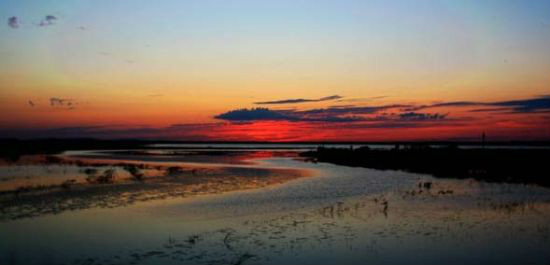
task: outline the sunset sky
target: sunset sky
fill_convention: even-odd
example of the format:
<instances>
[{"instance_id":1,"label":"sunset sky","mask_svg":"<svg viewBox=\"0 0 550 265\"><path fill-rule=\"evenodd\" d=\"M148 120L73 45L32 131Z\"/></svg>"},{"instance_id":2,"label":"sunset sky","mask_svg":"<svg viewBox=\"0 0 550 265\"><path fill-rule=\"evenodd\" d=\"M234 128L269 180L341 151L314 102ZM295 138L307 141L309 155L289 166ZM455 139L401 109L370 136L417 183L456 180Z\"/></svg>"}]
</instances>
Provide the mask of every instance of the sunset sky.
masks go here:
<instances>
[{"instance_id":1,"label":"sunset sky","mask_svg":"<svg viewBox=\"0 0 550 265\"><path fill-rule=\"evenodd\" d=\"M139 0L41 1L1 0L0 5L0 99L0 137L38 138L53 137L143 138L152 139L254 141L380 141L403 140L474 140L485 132L489 140L550 140L550 1L463 0L343 1L233 1L229 0L165 1Z\"/></svg>"}]
</instances>

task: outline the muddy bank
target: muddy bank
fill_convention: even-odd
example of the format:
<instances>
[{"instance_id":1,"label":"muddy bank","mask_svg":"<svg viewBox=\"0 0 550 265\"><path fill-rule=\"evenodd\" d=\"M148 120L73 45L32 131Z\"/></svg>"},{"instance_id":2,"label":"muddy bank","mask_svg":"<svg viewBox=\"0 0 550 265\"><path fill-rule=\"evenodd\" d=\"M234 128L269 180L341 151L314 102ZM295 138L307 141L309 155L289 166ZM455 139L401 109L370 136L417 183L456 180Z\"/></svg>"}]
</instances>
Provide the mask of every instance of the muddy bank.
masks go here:
<instances>
[{"instance_id":1,"label":"muddy bank","mask_svg":"<svg viewBox=\"0 0 550 265\"><path fill-rule=\"evenodd\" d=\"M0 221L34 217L96 207L109 208L124 206L138 202L178 197L186 197L204 194L211 194L231 191L253 189L282 183L302 177L310 176L312 172L304 170L288 169L277 169L254 167L208 167L166 166L124 163L110 164L100 164L86 163L87 167L82 169L89 176L82 182L72 179L67 180L60 184L22 186L12 190L0 191ZM157 175L143 174L147 169L154 169Z\"/></svg>"}]
</instances>

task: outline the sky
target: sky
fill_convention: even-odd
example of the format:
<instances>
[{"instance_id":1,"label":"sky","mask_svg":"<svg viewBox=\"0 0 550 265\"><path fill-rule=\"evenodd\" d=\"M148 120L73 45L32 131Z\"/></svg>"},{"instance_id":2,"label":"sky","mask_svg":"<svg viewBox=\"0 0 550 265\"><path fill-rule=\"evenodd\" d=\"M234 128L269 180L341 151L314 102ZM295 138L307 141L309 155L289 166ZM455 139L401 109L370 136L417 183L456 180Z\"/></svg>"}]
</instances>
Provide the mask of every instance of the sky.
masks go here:
<instances>
[{"instance_id":1,"label":"sky","mask_svg":"<svg viewBox=\"0 0 550 265\"><path fill-rule=\"evenodd\" d=\"M403 140L477 140L484 132L489 140L549 140L550 134L550 1L488 0L349 1L297 0L260 1L184 0L162 1L128 0L50 1L1 0L0 8L0 81L0 137L32 138L57 137L137 138L194 141L390 141Z\"/></svg>"}]
</instances>

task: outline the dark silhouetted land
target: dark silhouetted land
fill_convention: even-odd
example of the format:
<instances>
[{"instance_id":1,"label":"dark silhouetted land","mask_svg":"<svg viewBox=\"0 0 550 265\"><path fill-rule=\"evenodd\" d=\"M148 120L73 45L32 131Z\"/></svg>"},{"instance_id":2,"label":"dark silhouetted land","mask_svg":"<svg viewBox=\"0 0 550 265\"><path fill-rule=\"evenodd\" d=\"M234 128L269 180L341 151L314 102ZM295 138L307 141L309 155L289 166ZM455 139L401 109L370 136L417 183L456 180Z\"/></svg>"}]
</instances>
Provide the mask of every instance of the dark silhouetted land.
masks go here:
<instances>
[{"instance_id":1,"label":"dark silhouetted land","mask_svg":"<svg viewBox=\"0 0 550 265\"><path fill-rule=\"evenodd\" d=\"M423 173L445 178L471 178L491 182L501 182L535 184L550 187L550 174L548 158L550 157L550 148L539 147L535 148L459 148L454 145L436 148L423 144L414 144L401 147L397 145L392 149L372 149L365 147L355 149L333 148L320 147L315 151L304 152L300 155L310 158L314 161L334 163L340 165L363 167L384 170L402 170L415 173Z\"/></svg>"}]
</instances>

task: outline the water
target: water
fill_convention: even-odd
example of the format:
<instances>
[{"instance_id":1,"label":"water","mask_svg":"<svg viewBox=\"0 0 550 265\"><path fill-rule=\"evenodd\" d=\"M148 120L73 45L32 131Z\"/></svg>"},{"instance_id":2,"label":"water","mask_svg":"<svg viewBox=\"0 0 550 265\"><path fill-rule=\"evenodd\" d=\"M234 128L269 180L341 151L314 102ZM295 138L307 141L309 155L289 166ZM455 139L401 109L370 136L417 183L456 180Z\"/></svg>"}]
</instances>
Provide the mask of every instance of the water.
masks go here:
<instances>
[{"instance_id":1,"label":"water","mask_svg":"<svg viewBox=\"0 0 550 265\"><path fill-rule=\"evenodd\" d=\"M427 175L393 171L385 171L306 162L296 157L296 149L267 149L254 146L252 150L240 150L231 153L194 150L199 153L167 153L164 148L148 153L86 152L68 152L60 156L62 161L46 162L40 157L24 159L16 164L4 164L0 168L4 190L13 189L23 177L27 186L36 183L60 183L72 178L78 178L74 188L58 191L40 190L20 194L17 200L13 194L1 194L2 212L0 225L0 263L5 264L255 264L359 264L372 263L381 264L440 263L463 264L493 263L510 264L546 264L550 258L548 248L550 241L550 190L541 187L512 184L485 183L472 180L437 179ZM81 170L95 168L100 176L106 170L115 168L116 176L114 182L101 184L86 181L90 176ZM139 182L126 169L129 164L139 166L140 172L151 171ZM428 189L423 183L431 183Z\"/></svg>"}]
</instances>

